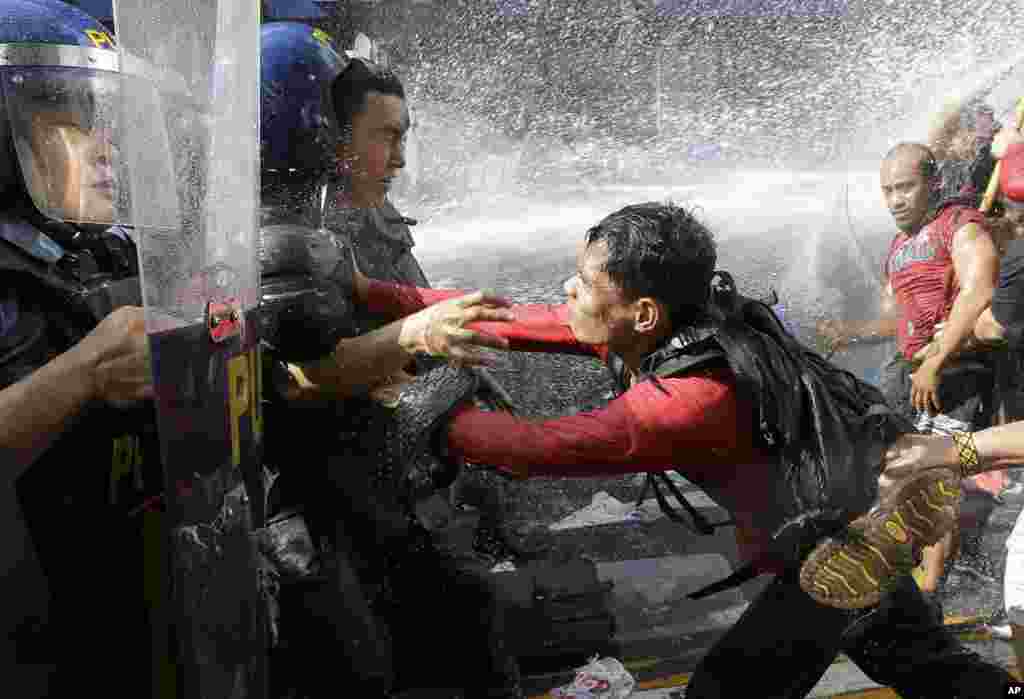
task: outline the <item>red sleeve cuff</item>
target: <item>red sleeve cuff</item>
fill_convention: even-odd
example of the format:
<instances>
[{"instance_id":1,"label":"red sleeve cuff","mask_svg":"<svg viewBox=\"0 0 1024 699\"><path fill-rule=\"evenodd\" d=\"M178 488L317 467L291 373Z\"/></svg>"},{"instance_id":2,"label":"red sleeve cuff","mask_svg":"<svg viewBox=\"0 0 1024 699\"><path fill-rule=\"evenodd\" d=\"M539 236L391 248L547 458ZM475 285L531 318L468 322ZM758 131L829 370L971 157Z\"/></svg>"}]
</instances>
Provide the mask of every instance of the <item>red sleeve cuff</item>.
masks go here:
<instances>
[{"instance_id":1,"label":"red sleeve cuff","mask_svg":"<svg viewBox=\"0 0 1024 699\"><path fill-rule=\"evenodd\" d=\"M394 318L400 318L416 312L430 305L452 298L464 295L469 292L454 290L444 290L426 289L392 283L378 280L370 279L368 285L368 297L366 301L366 309L370 312L384 315Z\"/></svg>"}]
</instances>

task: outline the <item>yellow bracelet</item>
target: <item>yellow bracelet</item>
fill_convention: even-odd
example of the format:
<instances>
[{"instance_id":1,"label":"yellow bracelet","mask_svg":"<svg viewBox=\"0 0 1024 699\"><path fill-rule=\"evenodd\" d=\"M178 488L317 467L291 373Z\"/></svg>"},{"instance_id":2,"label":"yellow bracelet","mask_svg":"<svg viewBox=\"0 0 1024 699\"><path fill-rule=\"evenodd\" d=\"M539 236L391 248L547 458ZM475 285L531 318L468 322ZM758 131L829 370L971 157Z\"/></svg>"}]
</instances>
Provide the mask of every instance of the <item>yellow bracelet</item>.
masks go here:
<instances>
[{"instance_id":1,"label":"yellow bracelet","mask_svg":"<svg viewBox=\"0 0 1024 699\"><path fill-rule=\"evenodd\" d=\"M967 478L982 472L981 462L976 444L972 432L952 432L952 439L957 449L959 464L962 478Z\"/></svg>"}]
</instances>

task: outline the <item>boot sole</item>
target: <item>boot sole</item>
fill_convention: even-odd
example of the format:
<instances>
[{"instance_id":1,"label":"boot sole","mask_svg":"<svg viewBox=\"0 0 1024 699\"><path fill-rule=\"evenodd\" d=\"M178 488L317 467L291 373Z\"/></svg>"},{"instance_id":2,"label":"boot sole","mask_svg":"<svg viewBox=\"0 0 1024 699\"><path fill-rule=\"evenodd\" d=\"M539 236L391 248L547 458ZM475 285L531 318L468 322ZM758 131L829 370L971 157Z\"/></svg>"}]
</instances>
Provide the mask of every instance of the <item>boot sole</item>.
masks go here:
<instances>
[{"instance_id":1,"label":"boot sole","mask_svg":"<svg viewBox=\"0 0 1024 699\"><path fill-rule=\"evenodd\" d=\"M859 609L877 604L884 593L904 571L899 562L913 559L919 549L936 543L953 528L959 515L960 493L960 479L952 470L933 469L911 478L898 486L877 509L854 520L848 526L860 535L861 540L839 541L828 539L819 544L803 563L800 575L800 587L816 601L826 606L845 609Z\"/></svg>"}]
</instances>

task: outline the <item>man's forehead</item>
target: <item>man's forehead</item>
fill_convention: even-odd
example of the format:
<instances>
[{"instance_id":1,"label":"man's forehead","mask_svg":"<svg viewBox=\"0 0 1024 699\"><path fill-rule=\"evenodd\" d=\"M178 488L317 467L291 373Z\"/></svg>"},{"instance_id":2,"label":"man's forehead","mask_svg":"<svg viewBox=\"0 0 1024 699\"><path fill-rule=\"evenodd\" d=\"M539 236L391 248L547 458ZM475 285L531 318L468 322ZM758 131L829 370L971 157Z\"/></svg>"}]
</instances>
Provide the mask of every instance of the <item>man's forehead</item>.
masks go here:
<instances>
[{"instance_id":1,"label":"man's forehead","mask_svg":"<svg viewBox=\"0 0 1024 699\"><path fill-rule=\"evenodd\" d=\"M883 162L880 172L880 178L883 184L899 181L903 181L914 180L923 177L920 167L920 160L914 156L902 155L897 155Z\"/></svg>"},{"instance_id":2,"label":"man's forehead","mask_svg":"<svg viewBox=\"0 0 1024 699\"><path fill-rule=\"evenodd\" d=\"M408 129L410 124L410 117L408 107L404 99L394 95L383 94L375 91L367 92L367 106L364 115L372 120L372 127L379 128L395 128L404 131Z\"/></svg>"},{"instance_id":3,"label":"man's forehead","mask_svg":"<svg viewBox=\"0 0 1024 699\"><path fill-rule=\"evenodd\" d=\"M578 265L581 269L586 269L593 273L602 272L608 257L608 250L606 242L602 240L590 243L583 241L580 245L577 257Z\"/></svg>"}]
</instances>

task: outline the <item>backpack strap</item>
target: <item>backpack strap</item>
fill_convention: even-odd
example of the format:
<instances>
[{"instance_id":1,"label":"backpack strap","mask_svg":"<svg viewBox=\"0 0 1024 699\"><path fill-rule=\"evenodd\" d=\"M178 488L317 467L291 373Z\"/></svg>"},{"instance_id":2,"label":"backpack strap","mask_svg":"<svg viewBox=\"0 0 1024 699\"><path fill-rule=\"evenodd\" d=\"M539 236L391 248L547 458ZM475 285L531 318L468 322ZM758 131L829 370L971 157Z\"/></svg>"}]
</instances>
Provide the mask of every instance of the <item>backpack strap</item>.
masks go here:
<instances>
[{"instance_id":1,"label":"backpack strap","mask_svg":"<svg viewBox=\"0 0 1024 699\"><path fill-rule=\"evenodd\" d=\"M658 377L665 377L676 376L687 373L706 366L716 361L725 359L725 353L720 349L715 347L697 354L687 354L681 353L665 360L656 368L654 375Z\"/></svg>"},{"instance_id":2,"label":"backpack strap","mask_svg":"<svg viewBox=\"0 0 1024 699\"><path fill-rule=\"evenodd\" d=\"M748 563L743 566L728 576L687 595L687 598L697 600L732 588L737 587L759 575L753 563Z\"/></svg>"},{"instance_id":3,"label":"backpack strap","mask_svg":"<svg viewBox=\"0 0 1024 699\"><path fill-rule=\"evenodd\" d=\"M713 535L716 528L732 525L736 522L731 518L721 522L711 523L693 506L672 481L666 472L648 472L644 492L650 487L653 492L661 510L670 520L685 525L696 533L703 535ZM658 486L660 480L680 505L679 509L673 508ZM688 519L680 515L680 509L685 511L689 515Z\"/></svg>"},{"instance_id":4,"label":"backpack strap","mask_svg":"<svg viewBox=\"0 0 1024 699\"><path fill-rule=\"evenodd\" d=\"M732 519L721 522L711 523L689 502L665 472L648 472L638 504L642 501L648 489L652 490L660 508L667 518L677 523L687 526L690 530L702 535L712 535L716 528L733 524ZM666 353L658 357L652 372L654 378L679 376L725 360L725 353L711 336L701 338L693 342L670 344ZM663 484L680 507L672 507L658 483ZM686 349L697 350L691 353Z\"/></svg>"}]
</instances>

